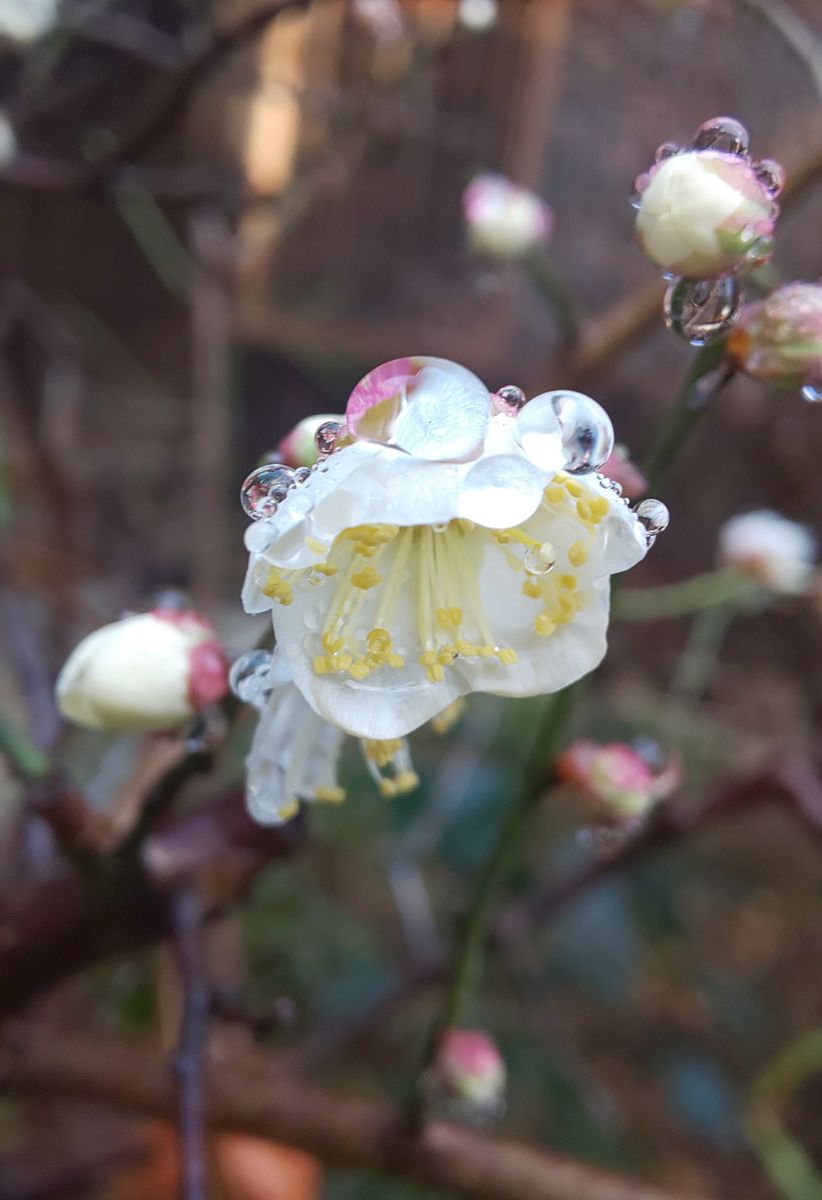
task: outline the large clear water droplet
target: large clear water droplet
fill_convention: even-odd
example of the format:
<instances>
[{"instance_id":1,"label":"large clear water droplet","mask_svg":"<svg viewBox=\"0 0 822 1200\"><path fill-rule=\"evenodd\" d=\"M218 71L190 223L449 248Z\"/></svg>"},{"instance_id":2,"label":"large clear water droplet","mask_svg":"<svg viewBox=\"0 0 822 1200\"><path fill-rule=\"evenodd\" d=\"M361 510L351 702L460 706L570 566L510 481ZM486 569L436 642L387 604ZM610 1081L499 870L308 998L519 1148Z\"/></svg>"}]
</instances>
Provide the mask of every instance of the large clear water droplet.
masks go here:
<instances>
[{"instance_id":1,"label":"large clear water droplet","mask_svg":"<svg viewBox=\"0 0 822 1200\"><path fill-rule=\"evenodd\" d=\"M701 280L681 279L671 284L665 295L663 309L666 325L674 333L695 345L700 346L708 344L723 336L733 325L739 313L740 297L736 282L730 277L717 280Z\"/></svg>"},{"instance_id":2,"label":"large clear water droplet","mask_svg":"<svg viewBox=\"0 0 822 1200\"><path fill-rule=\"evenodd\" d=\"M694 148L701 150L709 149L737 155L746 155L749 145L749 135L747 129L736 119L723 116L709 119L700 126L693 141Z\"/></svg>"},{"instance_id":3,"label":"large clear water droplet","mask_svg":"<svg viewBox=\"0 0 822 1200\"><path fill-rule=\"evenodd\" d=\"M320 425L315 432L314 437L315 447L320 460L327 458L334 451L337 439L343 428L343 422L329 420Z\"/></svg>"},{"instance_id":4,"label":"large clear water droplet","mask_svg":"<svg viewBox=\"0 0 822 1200\"><path fill-rule=\"evenodd\" d=\"M240 655L232 664L229 673L229 685L232 692L239 700L252 706L261 711L265 706L272 690L270 677L272 661L272 653L261 649L255 649Z\"/></svg>"},{"instance_id":5,"label":"large clear water droplet","mask_svg":"<svg viewBox=\"0 0 822 1200\"><path fill-rule=\"evenodd\" d=\"M241 504L247 514L253 521L272 516L294 482L294 471L289 467L278 464L267 464L256 469L249 474L241 487Z\"/></svg>"},{"instance_id":6,"label":"large clear water droplet","mask_svg":"<svg viewBox=\"0 0 822 1200\"><path fill-rule=\"evenodd\" d=\"M526 572L532 575L541 576L548 574L555 566L556 560L554 548L548 541L540 545L532 545L526 550L523 561Z\"/></svg>"},{"instance_id":7,"label":"large clear water droplet","mask_svg":"<svg viewBox=\"0 0 822 1200\"><path fill-rule=\"evenodd\" d=\"M634 510L638 519L645 529L648 545L652 545L659 533L664 532L669 523L669 510L664 503L656 499L649 498L640 502Z\"/></svg>"},{"instance_id":8,"label":"large clear water droplet","mask_svg":"<svg viewBox=\"0 0 822 1200\"><path fill-rule=\"evenodd\" d=\"M553 394L552 404L560 426L564 456L564 469L573 474L583 474L597 471L607 461L614 448L614 431L610 419L602 406L586 394L570 391L558 391Z\"/></svg>"}]
</instances>

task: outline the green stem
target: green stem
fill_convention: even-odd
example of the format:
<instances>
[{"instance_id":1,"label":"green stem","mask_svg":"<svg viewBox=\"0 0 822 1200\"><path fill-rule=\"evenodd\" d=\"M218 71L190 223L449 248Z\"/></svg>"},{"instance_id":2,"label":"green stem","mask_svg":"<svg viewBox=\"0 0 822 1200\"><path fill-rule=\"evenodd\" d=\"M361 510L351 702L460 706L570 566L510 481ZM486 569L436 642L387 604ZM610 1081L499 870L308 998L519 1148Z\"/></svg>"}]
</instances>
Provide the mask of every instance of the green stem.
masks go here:
<instances>
[{"instance_id":1,"label":"green stem","mask_svg":"<svg viewBox=\"0 0 822 1200\"><path fill-rule=\"evenodd\" d=\"M670 700L692 707L700 699L711 678L722 643L738 609L730 603L703 609L694 619L688 639L670 687Z\"/></svg>"},{"instance_id":2,"label":"green stem","mask_svg":"<svg viewBox=\"0 0 822 1200\"><path fill-rule=\"evenodd\" d=\"M655 491L704 412L734 374L734 368L728 364L722 369L726 353L727 337L700 349L695 356L675 405L664 422L643 466L643 470L648 482L649 491Z\"/></svg>"},{"instance_id":3,"label":"green stem","mask_svg":"<svg viewBox=\"0 0 822 1200\"><path fill-rule=\"evenodd\" d=\"M549 303L557 323L563 343L569 345L577 340L579 333L579 318L576 304L570 289L546 251L538 250L525 258L525 266L534 285Z\"/></svg>"},{"instance_id":4,"label":"green stem","mask_svg":"<svg viewBox=\"0 0 822 1200\"><path fill-rule=\"evenodd\" d=\"M695 576L680 582L648 588L619 589L613 595L613 616L621 620L638 621L674 618L734 604L742 608L761 594L761 589L753 582L732 568L723 568Z\"/></svg>"},{"instance_id":5,"label":"green stem","mask_svg":"<svg viewBox=\"0 0 822 1200\"><path fill-rule=\"evenodd\" d=\"M15 774L25 782L35 782L48 776L51 770L51 765L47 757L22 733L14 726L4 719L0 719L0 754L5 756Z\"/></svg>"}]
</instances>

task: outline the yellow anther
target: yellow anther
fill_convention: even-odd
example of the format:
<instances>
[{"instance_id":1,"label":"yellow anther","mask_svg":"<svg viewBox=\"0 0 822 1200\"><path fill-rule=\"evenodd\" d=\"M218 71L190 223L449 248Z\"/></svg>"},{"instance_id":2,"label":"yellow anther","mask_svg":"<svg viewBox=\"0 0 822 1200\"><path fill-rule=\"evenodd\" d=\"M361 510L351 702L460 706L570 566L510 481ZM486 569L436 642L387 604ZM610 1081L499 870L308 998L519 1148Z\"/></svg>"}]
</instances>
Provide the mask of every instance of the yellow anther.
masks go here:
<instances>
[{"instance_id":1,"label":"yellow anther","mask_svg":"<svg viewBox=\"0 0 822 1200\"><path fill-rule=\"evenodd\" d=\"M438 662L434 664L426 667L426 675L429 681L433 683L440 682L444 679L445 671L443 665Z\"/></svg>"},{"instance_id":2,"label":"yellow anther","mask_svg":"<svg viewBox=\"0 0 822 1200\"><path fill-rule=\"evenodd\" d=\"M394 653L389 653L386 660L388 665L395 668L401 668L405 666L405 660L401 655Z\"/></svg>"},{"instance_id":3,"label":"yellow anther","mask_svg":"<svg viewBox=\"0 0 822 1200\"><path fill-rule=\"evenodd\" d=\"M511 539L511 535L509 531L495 531L492 535L500 545L504 545L510 543Z\"/></svg>"},{"instance_id":4,"label":"yellow anther","mask_svg":"<svg viewBox=\"0 0 822 1200\"><path fill-rule=\"evenodd\" d=\"M569 477L564 471L558 471L554 477L553 482L559 484L565 484Z\"/></svg>"},{"instance_id":5,"label":"yellow anther","mask_svg":"<svg viewBox=\"0 0 822 1200\"><path fill-rule=\"evenodd\" d=\"M354 662L354 656L347 652L333 654L331 661L332 670L343 671L349 670Z\"/></svg>"},{"instance_id":6,"label":"yellow anther","mask_svg":"<svg viewBox=\"0 0 822 1200\"><path fill-rule=\"evenodd\" d=\"M312 661L312 664L315 674L322 675L328 672L329 668L329 660L324 656L315 656Z\"/></svg>"},{"instance_id":7,"label":"yellow anther","mask_svg":"<svg viewBox=\"0 0 822 1200\"><path fill-rule=\"evenodd\" d=\"M313 571L325 576L330 577L337 573L337 567L328 563L319 563L314 565L312 569Z\"/></svg>"},{"instance_id":8,"label":"yellow anther","mask_svg":"<svg viewBox=\"0 0 822 1200\"><path fill-rule=\"evenodd\" d=\"M533 623L536 633L541 636L550 636L556 630L556 624L547 612L541 612L535 619Z\"/></svg>"},{"instance_id":9,"label":"yellow anther","mask_svg":"<svg viewBox=\"0 0 822 1200\"><path fill-rule=\"evenodd\" d=\"M386 778L381 778L379 785L380 792L383 797L389 798L394 797L397 793L397 788L395 783L392 779Z\"/></svg>"},{"instance_id":10,"label":"yellow anther","mask_svg":"<svg viewBox=\"0 0 822 1200\"><path fill-rule=\"evenodd\" d=\"M575 614L579 608L579 602L575 597L568 595L560 595L557 599L557 605L560 613L565 614Z\"/></svg>"},{"instance_id":11,"label":"yellow anther","mask_svg":"<svg viewBox=\"0 0 822 1200\"><path fill-rule=\"evenodd\" d=\"M501 664L506 666L515 664L518 660L518 653L512 648L502 648L497 652L497 656Z\"/></svg>"},{"instance_id":12,"label":"yellow anther","mask_svg":"<svg viewBox=\"0 0 822 1200\"><path fill-rule=\"evenodd\" d=\"M457 649L455 645L447 645L438 650L438 662L445 666L450 666L457 656Z\"/></svg>"},{"instance_id":13,"label":"yellow anther","mask_svg":"<svg viewBox=\"0 0 822 1200\"><path fill-rule=\"evenodd\" d=\"M278 818L282 821L288 821L297 815L300 806L298 800L292 800L291 802L281 807L278 811Z\"/></svg>"},{"instance_id":14,"label":"yellow anther","mask_svg":"<svg viewBox=\"0 0 822 1200\"><path fill-rule=\"evenodd\" d=\"M370 650L377 652L386 651L390 646L392 641L391 636L387 630L377 627L369 631L366 636L366 642Z\"/></svg>"},{"instance_id":15,"label":"yellow anther","mask_svg":"<svg viewBox=\"0 0 822 1200\"><path fill-rule=\"evenodd\" d=\"M436 651L428 650L422 653L419 659L420 664L427 667L436 664L438 660L438 655Z\"/></svg>"},{"instance_id":16,"label":"yellow anther","mask_svg":"<svg viewBox=\"0 0 822 1200\"><path fill-rule=\"evenodd\" d=\"M405 794L414 790L418 787L420 781L418 775L413 770L406 770L400 772L394 779L394 783L396 794Z\"/></svg>"},{"instance_id":17,"label":"yellow anther","mask_svg":"<svg viewBox=\"0 0 822 1200\"><path fill-rule=\"evenodd\" d=\"M352 585L364 591L379 585L382 581L382 577L372 566L368 566L352 575L351 580Z\"/></svg>"},{"instance_id":18,"label":"yellow anther","mask_svg":"<svg viewBox=\"0 0 822 1200\"><path fill-rule=\"evenodd\" d=\"M610 504L607 498L603 496L595 496L590 502L596 520L601 520L607 515L610 509Z\"/></svg>"},{"instance_id":19,"label":"yellow anther","mask_svg":"<svg viewBox=\"0 0 822 1200\"><path fill-rule=\"evenodd\" d=\"M580 542L576 541L570 547L568 551L568 558L572 566L579 567L586 563L588 558L588 552L584 545Z\"/></svg>"},{"instance_id":20,"label":"yellow anther","mask_svg":"<svg viewBox=\"0 0 822 1200\"><path fill-rule=\"evenodd\" d=\"M527 577L522 586L522 591L525 595L535 599L541 598L542 592L542 587L540 582L532 577Z\"/></svg>"},{"instance_id":21,"label":"yellow anther","mask_svg":"<svg viewBox=\"0 0 822 1200\"><path fill-rule=\"evenodd\" d=\"M459 528L465 532L471 532L476 528L476 524L472 521L464 518L459 518L457 521Z\"/></svg>"},{"instance_id":22,"label":"yellow anther","mask_svg":"<svg viewBox=\"0 0 822 1200\"><path fill-rule=\"evenodd\" d=\"M445 708L436 716L432 719L431 724L433 729L437 734L442 735L446 734L454 726L461 716L465 706L465 702L463 698L458 698Z\"/></svg>"},{"instance_id":23,"label":"yellow anther","mask_svg":"<svg viewBox=\"0 0 822 1200\"><path fill-rule=\"evenodd\" d=\"M559 586L567 590L574 590L577 585L576 577L571 574L561 574L557 579Z\"/></svg>"},{"instance_id":24,"label":"yellow anther","mask_svg":"<svg viewBox=\"0 0 822 1200\"><path fill-rule=\"evenodd\" d=\"M475 654L483 658L490 658L495 656L496 652L493 646L487 644L475 646L474 650Z\"/></svg>"},{"instance_id":25,"label":"yellow anther","mask_svg":"<svg viewBox=\"0 0 822 1200\"><path fill-rule=\"evenodd\" d=\"M305 544L307 548L318 554L325 555L327 550L325 543L324 543L312 535L310 535L305 538Z\"/></svg>"},{"instance_id":26,"label":"yellow anther","mask_svg":"<svg viewBox=\"0 0 822 1200\"><path fill-rule=\"evenodd\" d=\"M320 803L339 804L346 800L346 792L342 787L336 786L319 786L314 789L314 799Z\"/></svg>"},{"instance_id":27,"label":"yellow anther","mask_svg":"<svg viewBox=\"0 0 822 1200\"><path fill-rule=\"evenodd\" d=\"M353 663L349 669L350 675L356 680L361 681L368 677L371 672L371 667L363 660L358 660Z\"/></svg>"},{"instance_id":28,"label":"yellow anther","mask_svg":"<svg viewBox=\"0 0 822 1200\"><path fill-rule=\"evenodd\" d=\"M386 767L393 759L404 743L401 738L386 739L386 740L370 739L364 739L362 744L365 755L380 768Z\"/></svg>"},{"instance_id":29,"label":"yellow anther","mask_svg":"<svg viewBox=\"0 0 822 1200\"><path fill-rule=\"evenodd\" d=\"M560 504L565 500L566 494L564 488L556 483L552 483L544 489L544 496L547 501L553 504Z\"/></svg>"},{"instance_id":30,"label":"yellow anther","mask_svg":"<svg viewBox=\"0 0 822 1200\"><path fill-rule=\"evenodd\" d=\"M570 478L566 478L564 481L565 488L568 493L575 498L583 497L584 492L584 488L576 481Z\"/></svg>"},{"instance_id":31,"label":"yellow anther","mask_svg":"<svg viewBox=\"0 0 822 1200\"><path fill-rule=\"evenodd\" d=\"M330 634L324 633L321 640L323 648L328 654L332 654L342 649L343 643L341 639L337 638L332 638Z\"/></svg>"},{"instance_id":32,"label":"yellow anther","mask_svg":"<svg viewBox=\"0 0 822 1200\"><path fill-rule=\"evenodd\" d=\"M576 506L576 511L581 520L587 523L592 522L594 514L593 508L590 502L584 499L578 499Z\"/></svg>"}]
</instances>

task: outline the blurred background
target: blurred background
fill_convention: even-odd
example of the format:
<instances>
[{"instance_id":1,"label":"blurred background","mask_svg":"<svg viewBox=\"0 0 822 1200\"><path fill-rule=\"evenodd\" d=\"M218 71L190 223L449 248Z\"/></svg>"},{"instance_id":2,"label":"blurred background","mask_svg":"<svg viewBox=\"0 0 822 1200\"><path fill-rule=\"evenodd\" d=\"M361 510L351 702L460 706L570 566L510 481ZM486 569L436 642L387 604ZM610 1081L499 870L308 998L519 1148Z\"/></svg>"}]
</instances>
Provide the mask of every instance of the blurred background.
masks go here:
<instances>
[{"instance_id":1,"label":"blurred background","mask_svg":"<svg viewBox=\"0 0 822 1200\"><path fill-rule=\"evenodd\" d=\"M63 0L56 25L31 42L6 38L0 47L1 101L17 142L0 175L0 511L2 515L2 714L105 809L141 760L140 741L62 730L49 696L65 654L86 633L170 586L183 587L236 654L254 644L265 624L240 611L244 517L237 499L243 477L306 414L341 411L352 386L372 366L403 354L437 354L466 364L493 389L513 382L530 394L570 384L591 393L610 411L618 437L640 460L679 390L694 351L663 328L660 279L634 243L630 187L664 139L687 141L705 118L728 112L749 126L755 155L779 158L792 182L778 229L776 266L785 279L822 275L822 12L817 0L460 0L324 0L278 7L248 0ZM822 855L805 828L779 809L756 808L613 876L534 930L516 952L492 955L475 1022L494 1034L510 1069L503 1133L704 1196L821 1197L820 1078L800 1070L766 1147L750 1133L751 1089L774 1058L822 1022L822 967L818 936ZM475 873L487 856L520 765L524 703L474 698L454 731L414 737L420 791L389 803L375 794L353 749L342 766L350 798L340 809L315 810L298 857L271 864L208 936L213 972L265 1008L278 996L294 1015L263 1041L320 1082L375 1098L402 1095L438 1001L437 987L412 989L373 1021L360 1019L449 943ZM814 755L822 706L822 630L815 606L778 603L733 623L701 700L672 719L667 693L690 635L687 619L613 624L608 660L574 716L575 732L602 740L648 734L682 754L687 799L784 754ZM822 528L821 414L795 396L738 378L705 417L662 489L672 528L625 586L651 587L712 569L719 524L741 509L770 508ZM167 1126L139 1124L78 1102L10 1097L0 1102L0 1198L175 1196L174 1139ZM549 305L521 264L484 262L466 248L460 193L477 170L499 171L541 195L555 213L550 253L582 316L581 340L564 347ZM35 998L36 1019L56 1027L173 1041L175 986L168 953L150 946L96 965ZM279 1148L236 1145L219 1160L225 1197L417 1198L435 1193L379 1177L317 1168ZM568 789L541 805L511 887L518 896L596 856L595 818ZM26 802L26 785L0 767L0 897L13 898L54 871L54 836ZM254 715L245 714L217 768L190 782L178 804L183 812L239 783ZM219 1026L228 1054L239 1030Z\"/></svg>"}]
</instances>

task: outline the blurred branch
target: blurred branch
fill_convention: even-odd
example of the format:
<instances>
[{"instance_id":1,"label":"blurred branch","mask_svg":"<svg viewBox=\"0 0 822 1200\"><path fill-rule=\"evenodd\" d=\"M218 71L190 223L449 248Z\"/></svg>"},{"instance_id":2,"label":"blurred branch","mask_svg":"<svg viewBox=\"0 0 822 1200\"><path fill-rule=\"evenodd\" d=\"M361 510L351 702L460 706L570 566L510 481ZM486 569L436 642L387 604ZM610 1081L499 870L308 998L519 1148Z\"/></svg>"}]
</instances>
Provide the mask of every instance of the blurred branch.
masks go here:
<instances>
[{"instance_id":1,"label":"blurred branch","mask_svg":"<svg viewBox=\"0 0 822 1200\"><path fill-rule=\"evenodd\" d=\"M756 1081L745 1124L749 1139L773 1183L788 1200L816 1200L822 1193L822 1178L810 1156L788 1129L780 1110L794 1092L822 1070L822 1030L816 1029L804 1035L782 1052L765 1069Z\"/></svg>"},{"instance_id":2,"label":"blurred branch","mask_svg":"<svg viewBox=\"0 0 822 1200\"><path fill-rule=\"evenodd\" d=\"M477 1200L697 1200L628 1178L612 1174L511 1141L484 1137L468 1129L432 1122L418 1138L404 1130L399 1113L390 1106L316 1089L285 1077L264 1057L249 1054L239 1066L209 1065L206 1108L211 1126L273 1139L303 1149L331 1167L373 1169ZM143 1113L173 1115L175 1101L164 1058L156 1051L122 1042L101 1042L100 1038L56 1037L35 1026L12 1028L0 1053L0 1071L6 1084L17 1094L76 1096Z\"/></svg>"},{"instance_id":3,"label":"blurred branch","mask_svg":"<svg viewBox=\"0 0 822 1200\"><path fill-rule=\"evenodd\" d=\"M171 901L175 954L183 998L178 1046L173 1065L178 1087L181 1178L181 1200L206 1200L208 1189L205 1128L204 1087L204 1063L207 1043L210 995L203 941L204 910L198 886L192 883L177 889Z\"/></svg>"},{"instance_id":4,"label":"blurred branch","mask_svg":"<svg viewBox=\"0 0 822 1200\"><path fill-rule=\"evenodd\" d=\"M735 0L740 7L749 9L757 14L776 31L805 68L818 97L822 100L822 41L815 31L792 6L782 0Z\"/></svg>"}]
</instances>

